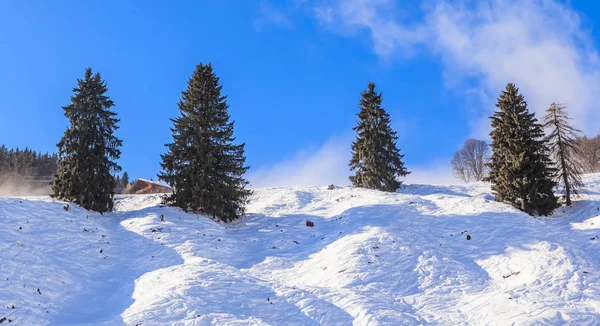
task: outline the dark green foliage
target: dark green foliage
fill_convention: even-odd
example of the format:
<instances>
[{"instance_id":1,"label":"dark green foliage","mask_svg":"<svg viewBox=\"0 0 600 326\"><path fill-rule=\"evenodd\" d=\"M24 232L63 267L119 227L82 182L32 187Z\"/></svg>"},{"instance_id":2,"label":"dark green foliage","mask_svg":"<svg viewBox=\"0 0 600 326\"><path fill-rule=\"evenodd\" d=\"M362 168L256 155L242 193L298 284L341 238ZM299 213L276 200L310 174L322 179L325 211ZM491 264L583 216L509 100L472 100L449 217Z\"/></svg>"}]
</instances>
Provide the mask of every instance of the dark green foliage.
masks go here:
<instances>
[{"instance_id":1,"label":"dark green foliage","mask_svg":"<svg viewBox=\"0 0 600 326\"><path fill-rule=\"evenodd\" d=\"M544 119L544 127L551 132L548 136L548 143L558 171L556 175L556 181L564 187L565 191L566 206L571 206L571 193L577 195L577 190L583 187L581 176L583 168L578 160L578 148L576 144L576 140L580 131L569 125L569 119L564 105L554 103L547 109L547 113Z\"/></svg>"},{"instance_id":2,"label":"dark green foliage","mask_svg":"<svg viewBox=\"0 0 600 326\"><path fill-rule=\"evenodd\" d=\"M78 85L73 91L70 105L63 107L65 115L69 121L69 125L62 138L57 145L59 152L59 169L52 183L53 197L63 200L74 202L84 208L100 212L110 211L113 207L113 199L116 183L113 173L118 172L122 169L115 161L120 157L122 141L115 137L114 133L118 128L116 114L109 109L115 105L105 94L108 90L99 73L93 74L91 68L86 68L84 80L78 80Z\"/></svg>"},{"instance_id":3,"label":"dark green foliage","mask_svg":"<svg viewBox=\"0 0 600 326\"><path fill-rule=\"evenodd\" d=\"M129 184L129 180L128 173L124 172L122 177L118 175L115 178L116 185L115 186L115 193L117 194L121 194L125 193L127 189Z\"/></svg>"},{"instance_id":4,"label":"dark green foliage","mask_svg":"<svg viewBox=\"0 0 600 326\"><path fill-rule=\"evenodd\" d=\"M409 174L402 160L403 156L397 146L397 139L396 132L392 130L390 116L382 106L382 94L376 92L374 83L368 83L368 89L361 93L360 108L358 125L352 129L356 132L356 139L352 144L352 157L350 163L351 170L356 171L354 176L350 176L350 180L355 187L359 187L392 192L396 191L401 185L399 178Z\"/></svg>"},{"instance_id":5,"label":"dark green foliage","mask_svg":"<svg viewBox=\"0 0 600 326\"><path fill-rule=\"evenodd\" d=\"M200 62L188 83L188 88L183 92L179 102L180 116L172 120L174 124L172 129L173 143L167 144L168 152L161 156L163 172L158 177L174 188L174 192L166 201L171 204L187 210L197 211L222 221L229 222L244 214L245 206L251 193L246 187L249 183L242 177L249 167L245 167L244 144L234 145L234 124L230 119L225 96L221 95L222 87L210 64L204 65Z\"/></svg>"},{"instance_id":6,"label":"dark green foliage","mask_svg":"<svg viewBox=\"0 0 600 326\"><path fill-rule=\"evenodd\" d=\"M27 148L23 149L7 149L3 144L0 148L0 177L16 176L25 177L48 177L52 176L57 172L58 166L58 156L55 152L54 154L37 152Z\"/></svg>"},{"instance_id":7,"label":"dark green foliage","mask_svg":"<svg viewBox=\"0 0 600 326\"><path fill-rule=\"evenodd\" d=\"M499 97L496 105L498 109L491 118L492 131L490 134L492 141L491 145L493 153L489 165L489 175L486 180L491 182L496 201L508 203L530 214L549 215L557 206L557 200L552 191L556 184L553 180L556 171L549 156L549 150L545 140L545 135L542 125L538 123L533 113L529 113L523 95L518 93L518 88L513 84L509 84Z\"/></svg>"},{"instance_id":8,"label":"dark green foliage","mask_svg":"<svg viewBox=\"0 0 600 326\"><path fill-rule=\"evenodd\" d=\"M129 177L127 172L124 172L121 178L121 180L120 180L123 187L127 186L129 183Z\"/></svg>"},{"instance_id":9,"label":"dark green foliage","mask_svg":"<svg viewBox=\"0 0 600 326\"><path fill-rule=\"evenodd\" d=\"M27 148L23 149L7 149L3 144L0 148L0 188L3 194L12 195L35 194L46 194L50 192L49 182L58 169L58 155L55 153L51 154L47 153L36 152Z\"/></svg>"}]
</instances>

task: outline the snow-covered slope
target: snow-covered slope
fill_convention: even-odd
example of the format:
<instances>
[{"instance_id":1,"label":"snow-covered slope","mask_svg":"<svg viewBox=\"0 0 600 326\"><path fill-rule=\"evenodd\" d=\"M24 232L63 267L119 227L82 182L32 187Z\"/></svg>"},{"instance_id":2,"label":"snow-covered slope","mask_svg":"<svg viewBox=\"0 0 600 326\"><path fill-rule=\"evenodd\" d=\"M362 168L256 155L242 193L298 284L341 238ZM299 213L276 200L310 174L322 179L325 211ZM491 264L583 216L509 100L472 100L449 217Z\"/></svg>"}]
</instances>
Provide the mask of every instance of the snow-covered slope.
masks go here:
<instances>
[{"instance_id":1,"label":"snow-covered slope","mask_svg":"<svg viewBox=\"0 0 600 326\"><path fill-rule=\"evenodd\" d=\"M398 194L348 188L256 189L247 217L236 224L227 226L173 208L161 207L159 195L119 197L116 212L104 216L75 207L66 212L61 203L41 198L0 198L0 322L24 325L99 325L211 325L368 325L438 324L453 325L557 324L600 325L600 174L586 177L587 189L573 207L561 208L550 218L534 219L506 205L495 203L486 185L454 186L409 185ZM306 227L306 220L314 221L315 227Z\"/></svg>"}]
</instances>

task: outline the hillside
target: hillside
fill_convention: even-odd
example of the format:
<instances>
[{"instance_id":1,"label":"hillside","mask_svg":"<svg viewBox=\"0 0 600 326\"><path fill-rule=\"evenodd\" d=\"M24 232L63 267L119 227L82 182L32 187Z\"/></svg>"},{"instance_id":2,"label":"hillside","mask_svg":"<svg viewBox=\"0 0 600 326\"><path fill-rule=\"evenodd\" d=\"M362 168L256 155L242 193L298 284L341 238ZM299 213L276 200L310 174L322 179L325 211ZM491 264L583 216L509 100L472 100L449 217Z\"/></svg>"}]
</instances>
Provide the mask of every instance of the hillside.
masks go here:
<instances>
[{"instance_id":1,"label":"hillside","mask_svg":"<svg viewBox=\"0 0 600 326\"><path fill-rule=\"evenodd\" d=\"M118 197L115 213L100 215L75 207L65 211L62 203L40 197L0 199L0 322L19 325L99 325L149 325L166 324L189 325L328 325L511 324L600 324L600 174L586 177L587 189L573 207L559 209L549 218L534 219L506 205L495 203L486 185L452 186L408 185L398 194L348 188L329 190L325 187L297 189L284 188L256 189L247 217L237 224L225 226L202 217L159 205L159 195ZM315 222L315 227L306 227L306 219Z\"/></svg>"}]
</instances>

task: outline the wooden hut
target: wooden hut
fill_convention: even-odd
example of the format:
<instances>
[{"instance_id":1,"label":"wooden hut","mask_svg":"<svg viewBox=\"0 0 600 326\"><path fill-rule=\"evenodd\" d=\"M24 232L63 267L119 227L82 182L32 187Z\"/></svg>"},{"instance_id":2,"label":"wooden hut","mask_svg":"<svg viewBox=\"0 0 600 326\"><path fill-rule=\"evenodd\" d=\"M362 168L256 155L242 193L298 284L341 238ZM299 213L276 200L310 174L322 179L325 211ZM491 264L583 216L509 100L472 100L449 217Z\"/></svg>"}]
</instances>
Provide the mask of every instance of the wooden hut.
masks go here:
<instances>
[{"instance_id":1,"label":"wooden hut","mask_svg":"<svg viewBox=\"0 0 600 326\"><path fill-rule=\"evenodd\" d=\"M126 192L128 194L144 194L165 193L172 193L172 188L166 185L153 181L140 178L136 180Z\"/></svg>"}]
</instances>

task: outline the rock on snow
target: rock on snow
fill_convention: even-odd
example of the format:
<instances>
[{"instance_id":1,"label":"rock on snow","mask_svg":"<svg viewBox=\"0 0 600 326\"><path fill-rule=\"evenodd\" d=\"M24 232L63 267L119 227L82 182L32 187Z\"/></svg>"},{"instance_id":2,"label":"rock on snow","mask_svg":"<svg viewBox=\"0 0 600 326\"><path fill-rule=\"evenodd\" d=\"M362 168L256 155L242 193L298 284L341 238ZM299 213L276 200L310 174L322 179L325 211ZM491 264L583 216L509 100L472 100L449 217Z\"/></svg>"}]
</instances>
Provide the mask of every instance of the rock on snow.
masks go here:
<instances>
[{"instance_id":1,"label":"rock on snow","mask_svg":"<svg viewBox=\"0 0 600 326\"><path fill-rule=\"evenodd\" d=\"M73 206L64 211L63 203L40 197L0 198L0 320L14 325L160 325L165 324L188 325L409 325L600 324L600 175L588 175L586 190L573 207L561 208L550 218L533 218L493 200L486 185L451 186L407 185L401 193L384 193L362 189L317 187L300 189L284 188L256 189L247 217L234 225L224 225L174 208L160 207L159 195L117 197L116 212L101 216ZM314 222L314 227L307 227L307 221Z\"/></svg>"}]
</instances>

